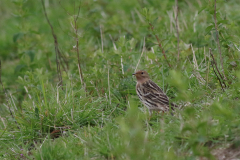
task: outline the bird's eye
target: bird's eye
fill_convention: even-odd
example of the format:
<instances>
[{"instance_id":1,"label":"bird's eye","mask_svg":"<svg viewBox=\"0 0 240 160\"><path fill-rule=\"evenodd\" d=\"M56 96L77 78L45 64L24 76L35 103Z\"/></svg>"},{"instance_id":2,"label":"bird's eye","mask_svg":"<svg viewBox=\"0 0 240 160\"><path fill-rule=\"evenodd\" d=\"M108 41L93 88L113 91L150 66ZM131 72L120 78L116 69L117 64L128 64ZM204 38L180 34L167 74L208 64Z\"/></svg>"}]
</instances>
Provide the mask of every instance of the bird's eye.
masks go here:
<instances>
[{"instance_id":1,"label":"bird's eye","mask_svg":"<svg viewBox=\"0 0 240 160\"><path fill-rule=\"evenodd\" d=\"M140 73L143 74L144 74L144 72Z\"/></svg>"}]
</instances>

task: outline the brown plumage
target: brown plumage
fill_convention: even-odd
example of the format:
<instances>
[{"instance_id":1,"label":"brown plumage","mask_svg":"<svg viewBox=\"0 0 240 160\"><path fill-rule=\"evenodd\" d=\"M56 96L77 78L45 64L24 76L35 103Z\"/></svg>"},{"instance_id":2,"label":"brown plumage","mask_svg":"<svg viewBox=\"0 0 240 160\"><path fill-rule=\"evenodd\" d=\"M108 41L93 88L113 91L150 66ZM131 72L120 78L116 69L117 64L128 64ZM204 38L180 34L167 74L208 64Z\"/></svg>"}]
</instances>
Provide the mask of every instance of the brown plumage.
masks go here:
<instances>
[{"instance_id":1,"label":"brown plumage","mask_svg":"<svg viewBox=\"0 0 240 160\"><path fill-rule=\"evenodd\" d=\"M150 79L148 73L145 71L140 70L133 74L136 78L137 80L136 91L138 96L141 101L149 110L149 113L151 117L152 111L157 110L155 111L160 111L164 112L169 111L169 100L168 96L164 93L160 87ZM177 107L178 106L172 103L171 104L171 110L173 111L175 107Z\"/></svg>"}]
</instances>

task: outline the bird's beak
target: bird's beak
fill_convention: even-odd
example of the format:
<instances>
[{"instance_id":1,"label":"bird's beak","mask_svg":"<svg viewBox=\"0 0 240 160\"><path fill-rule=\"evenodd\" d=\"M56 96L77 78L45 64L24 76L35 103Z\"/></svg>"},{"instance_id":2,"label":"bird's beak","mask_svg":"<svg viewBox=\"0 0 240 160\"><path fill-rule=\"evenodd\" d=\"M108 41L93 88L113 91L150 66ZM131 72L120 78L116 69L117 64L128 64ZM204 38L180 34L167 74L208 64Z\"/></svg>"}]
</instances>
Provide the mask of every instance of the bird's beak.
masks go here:
<instances>
[{"instance_id":1,"label":"bird's beak","mask_svg":"<svg viewBox=\"0 0 240 160\"><path fill-rule=\"evenodd\" d=\"M137 74L135 73L131 74L133 75Z\"/></svg>"}]
</instances>

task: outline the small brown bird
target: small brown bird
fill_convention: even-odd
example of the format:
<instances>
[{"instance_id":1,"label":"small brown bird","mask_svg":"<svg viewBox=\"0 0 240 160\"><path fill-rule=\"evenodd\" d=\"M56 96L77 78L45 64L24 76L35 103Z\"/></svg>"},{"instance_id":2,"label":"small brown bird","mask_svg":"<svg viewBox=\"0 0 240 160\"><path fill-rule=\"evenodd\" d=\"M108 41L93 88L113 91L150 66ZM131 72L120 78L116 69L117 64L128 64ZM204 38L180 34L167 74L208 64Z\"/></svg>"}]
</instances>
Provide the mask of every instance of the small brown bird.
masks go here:
<instances>
[{"instance_id":1,"label":"small brown bird","mask_svg":"<svg viewBox=\"0 0 240 160\"><path fill-rule=\"evenodd\" d=\"M149 113L150 117L152 115L152 111L156 110L157 111L162 111L163 113L167 111L169 111L169 99L168 97L157 84L150 80L148 73L146 71L140 70L135 73L131 74L135 76L137 80L136 89L137 94L142 103L149 109ZM175 107L179 107L171 102L171 109L173 112L174 108Z\"/></svg>"}]
</instances>

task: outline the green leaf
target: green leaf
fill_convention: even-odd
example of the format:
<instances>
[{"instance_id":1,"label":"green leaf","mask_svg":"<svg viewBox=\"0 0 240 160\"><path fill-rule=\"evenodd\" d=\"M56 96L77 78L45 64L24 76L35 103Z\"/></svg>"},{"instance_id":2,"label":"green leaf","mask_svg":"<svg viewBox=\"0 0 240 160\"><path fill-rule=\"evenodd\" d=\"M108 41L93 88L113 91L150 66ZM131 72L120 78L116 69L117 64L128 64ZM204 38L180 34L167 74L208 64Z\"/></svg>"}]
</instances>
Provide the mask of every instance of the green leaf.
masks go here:
<instances>
[{"instance_id":1,"label":"green leaf","mask_svg":"<svg viewBox=\"0 0 240 160\"><path fill-rule=\"evenodd\" d=\"M35 56L35 52L34 52L31 50L27 51L24 53L27 54L30 58L32 63L33 61Z\"/></svg>"},{"instance_id":2,"label":"green leaf","mask_svg":"<svg viewBox=\"0 0 240 160\"><path fill-rule=\"evenodd\" d=\"M212 29L214 26L215 25L212 25L208 26L205 30L205 35L209 33Z\"/></svg>"},{"instance_id":3,"label":"green leaf","mask_svg":"<svg viewBox=\"0 0 240 160\"><path fill-rule=\"evenodd\" d=\"M144 17L147 17L148 13L148 9L147 8L143 8L141 12Z\"/></svg>"},{"instance_id":4,"label":"green leaf","mask_svg":"<svg viewBox=\"0 0 240 160\"><path fill-rule=\"evenodd\" d=\"M132 50L134 47L135 49L136 41L133 37L132 39L128 41Z\"/></svg>"},{"instance_id":5,"label":"green leaf","mask_svg":"<svg viewBox=\"0 0 240 160\"><path fill-rule=\"evenodd\" d=\"M119 48L120 45L120 47L124 47L125 45L125 37L123 36L121 36L117 42L116 42Z\"/></svg>"},{"instance_id":6,"label":"green leaf","mask_svg":"<svg viewBox=\"0 0 240 160\"><path fill-rule=\"evenodd\" d=\"M223 24L228 24L229 21L227 20L221 20L217 22L218 25L222 23Z\"/></svg>"},{"instance_id":7,"label":"green leaf","mask_svg":"<svg viewBox=\"0 0 240 160\"><path fill-rule=\"evenodd\" d=\"M204 10L208 7L207 6L203 6L203 8L202 6L198 12L199 15L203 10Z\"/></svg>"},{"instance_id":8,"label":"green leaf","mask_svg":"<svg viewBox=\"0 0 240 160\"><path fill-rule=\"evenodd\" d=\"M151 52L146 55L151 59L156 59L156 55L153 53Z\"/></svg>"},{"instance_id":9,"label":"green leaf","mask_svg":"<svg viewBox=\"0 0 240 160\"><path fill-rule=\"evenodd\" d=\"M39 118L39 110L36 106L35 110L35 114L36 118L40 119Z\"/></svg>"},{"instance_id":10,"label":"green leaf","mask_svg":"<svg viewBox=\"0 0 240 160\"><path fill-rule=\"evenodd\" d=\"M15 69L15 73L20 72L26 68L27 68L27 65L23 64L19 64L21 65L17 65Z\"/></svg>"},{"instance_id":11,"label":"green leaf","mask_svg":"<svg viewBox=\"0 0 240 160\"><path fill-rule=\"evenodd\" d=\"M13 35L13 42L15 43L21 38L25 35L24 34L20 32L21 33L17 33Z\"/></svg>"}]
</instances>

